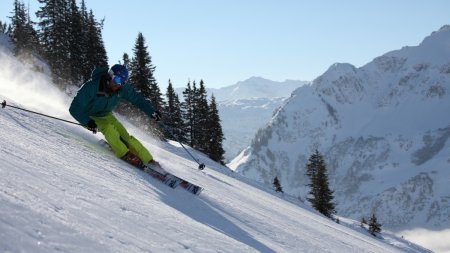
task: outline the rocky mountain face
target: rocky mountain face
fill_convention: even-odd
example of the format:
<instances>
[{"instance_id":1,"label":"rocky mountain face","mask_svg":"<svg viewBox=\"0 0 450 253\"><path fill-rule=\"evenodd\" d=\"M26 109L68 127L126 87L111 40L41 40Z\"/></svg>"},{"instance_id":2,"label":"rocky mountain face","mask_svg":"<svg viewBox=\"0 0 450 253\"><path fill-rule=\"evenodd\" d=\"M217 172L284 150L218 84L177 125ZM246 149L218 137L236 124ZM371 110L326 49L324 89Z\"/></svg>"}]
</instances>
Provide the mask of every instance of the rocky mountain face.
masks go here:
<instances>
[{"instance_id":1,"label":"rocky mountain face","mask_svg":"<svg viewBox=\"0 0 450 253\"><path fill-rule=\"evenodd\" d=\"M231 162L229 166L246 176L271 185L276 175L280 180L284 191L304 199L308 191L305 167L309 157L316 148L323 154L327 164L331 187L334 191L338 214L356 219L376 213L383 226L395 230L419 227L438 229L450 227L450 144L448 140L450 135L450 26L445 26L424 39L420 45L404 48L384 54L358 69L350 64L335 64L310 84L296 89L265 128L258 131L250 146Z\"/></svg>"}]
</instances>

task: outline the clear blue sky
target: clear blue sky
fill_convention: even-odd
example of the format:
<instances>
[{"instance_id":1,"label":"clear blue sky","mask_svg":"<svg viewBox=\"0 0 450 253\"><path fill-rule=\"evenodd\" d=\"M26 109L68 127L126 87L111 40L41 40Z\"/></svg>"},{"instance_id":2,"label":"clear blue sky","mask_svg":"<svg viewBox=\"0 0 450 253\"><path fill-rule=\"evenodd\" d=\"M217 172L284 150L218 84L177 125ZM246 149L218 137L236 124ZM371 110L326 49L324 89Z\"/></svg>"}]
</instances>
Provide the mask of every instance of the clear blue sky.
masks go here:
<instances>
[{"instance_id":1,"label":"clear blue sky","mask_svg":"<svg viewBox=\"0 0 450 253\"><path fill-rule=\"evenodd\" d=\"M342 0L338 1L312 0L308 1L296 0L163 0L111 0L107 1L93 0L86 0L87 7L92 10L98 20L105 18L103 36L110 64L118 63L125 51L132 57L132 51L138 32L142 32L146 40L153 63L156 67L155 75L160 87L165 91L169 77L175 87L185 87L188 80L204 80L208 88L228 86L254 76L259 76L276 81L283 81L287 79L302 80L312 80L322 74L332 64L338 62L350 63L358 67L387 52L406 46L418 45L424 38L444 25L450 23L450 0ZM13 8L13 0L1 0L0 5L0 20L9 22L8 17ZM36 0L23 0L29 2L33 20L36 20L34 13L39 6Z\"/></svg>"}]
</instances>

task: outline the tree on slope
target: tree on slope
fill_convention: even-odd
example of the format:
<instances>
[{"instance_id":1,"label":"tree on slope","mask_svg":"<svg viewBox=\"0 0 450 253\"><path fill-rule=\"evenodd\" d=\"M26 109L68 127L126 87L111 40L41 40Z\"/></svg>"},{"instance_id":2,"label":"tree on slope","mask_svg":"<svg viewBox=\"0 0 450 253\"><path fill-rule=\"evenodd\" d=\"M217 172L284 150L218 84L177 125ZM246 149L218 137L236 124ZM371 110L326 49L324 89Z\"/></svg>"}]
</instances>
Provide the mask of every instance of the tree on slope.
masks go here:
<instances>
[{"instance_id":1,"label":"tree on slope","mask_svg":"<svg viewBox=\"0 0 450 253\"><path fill-rule=\"evenodd\" d=\"M203 79L200 82L200 87L197 89L194 81L193 105L194 109L193 120L193 134L195 138L192 140L193 148L204 153L208 153L209 149L209 139L212 134L210 129L208 129L209 107L207 99L207 93L204 84Z\"/></svg>"},{"instance_id":2,"label":"tree on slope","mask_svg":"<svg viewBox=\"0 0 450 253\"><path fill-rule=\"evenodd\" d=\"M211 159L224 165L224 154L225 152L223 148L223 144L224 136L221 124L221 122L217 105L216 100L213 94L211 100L208 110L206 121L207 126L205 134L206 134L207 150L206 152Z\"/></svg>"},{"instance_id":3,"label":"tree on slope","mask_svg":"<svg viewBox=\"0 0 450 253\"><path fill-rule=\"evenodd\" d=\"M70 79L69 45L69 41L67 38L69 37L68 30L69 24L68 20L70 16L69 7L69 3L64 0L38 0L39 4L43 4L36 13L36 14L40 21L38 22L39 28L39 36L42 48L43 48L43 55L48 62L51 68L53 76L53 80L62 87L64 86L64 82Z\"/></svg>"},{"instance_id":4,"label":"tree on slope","mask_svg":"<svg viewBox=\"0 0 450 253\"><path fill-rule=\"evenodd\" d=\"M184 101L181 104L183 120L184 120L184 127L185 127L184 131L186 134L186 138L187 144L191 146L192 148L194 145L194 138L195 140L194 129L195 108L194 101L194 95L196 92L196 85L194 80L193 84L193 88L191 85L191 82L189 81L184 91L183 92L183 97Z\"/></svg>"},{"instance_id":5,"label":"tree on slope","mask_svg":"<svg viewBox=\"0 0 450 253\"><path fill-rule=\"evenodd\" d=\"M12 40L15 44L15 55L28 56L39 53L39 41L37 33L33 26L34 23L31 20L23 2L18 0L14 0L14 7L13 16L11 16L11 32L10 36Z\"/></svg>"},{"instance_id":6,"label":"tree on slope","mask_svg":"<svg viewBox=\"0 0 450 253\"><path fill-rule=\"evenodd\" d=\"M152 63L144 37L142 33L138 33L133 50L133 57L129 62L127 53L123 55L124 64L127 65L129 72L129 78L128 83L147 100L151 102L155 110L160 111L164 109L164 103L157 83L154 77L154 73L155 68ZM121 114L126 115L129 120L136 125L152 132L153 135L161 137L163 134L156 122L152 121L140 110L126 102L122 102L117 110ZM152 124L152 127L147 127Z\"/></svg>"},{"instance_id":7,"label":"tree on slope","mask_svg":"<svg viewBox=\"0 0 450 253\"><path fill-rule=\"evenodd\" d=\"M134 54L129 64L129 68L130 72L129 82L142 94L144 98L149 99L157 110L160 110L163 104L162 94L161 93L155 78L154 76L154 72L156 68L152 63L152 62L145 39L142 33L139 33L136 40L133 50Z\"/></svg>"},{"instance_id":8,"label":"tree on slope","mask_svg":"<svg viewBox=\"0 0 450 253\"><path fill-rule=\"evenodd\" d=\"M83 70L84 66L87 61L87 56L85 52L85 46L83 42L85 42L85 33L83 29L84 21L80 11L77 5L75 0L70 0L70 14L69 21L70 27L68 27L69 31L67 40L69 41L69 53L70 75L70 82L78 85L79 86L87 80L83 74Z\"/></svg>"},{"instance_id":9,"label":"tree on slope","mask_svg":"<svg viewBox=\"0 0 450 253\"><path fill-rule=\"evenodd\" d=\"M36 13L39 28L38 35L43 57L45 58L51 68L54 82L64 89L68 83L80 84L89 79L92 71L95 67L107 66L108 60L101 33L103 26L103 22L97 22L92 11L88 13L83 0L79 9L75 0L38 0L42 5Z\"/></svg>"},{"instance_id":10,"label":"tree on slope","mask_svg":"<svg viewBox=\"0 0 450 253\"><path fill-rule=\"evenodd\" d=\"M328 177L324 160L322 154L320 154L318 150L314 150L316 151L310 156L306 169L306 174L310 179L310 184L307 185L310 187L309 196L307 200L313 205L311 206L324 215L331 218L332 214L336 213L335 209L335 205L332 201L334 197L333 196L333 191L330 190L328 181Z\"/></svg>"},{"instance_id":11,"label":"tree on slope","mask_svg":"<svg viewBox=\"0 0 450 253\"><path fill-rule=\"evenodd\" d=\"M282 187L280 182L277 176L276 176L273 181L273 186L275 187L275 191L278 192L284 193L283 192Z\"/></svg>"},{"instance_id":12,"label":"tree on slope","mask_svg":"<svg viewBox=\"0 0 450 253\"><path fill-rule=\"evenodd\" d=\"M88 11L84 0L82 0L81 3L77 16L79 15L80 19L79 24L80 22L82 26L81 33L76 29L73 23L74 29L74 33L79 35L75 37L75 41L77 41L81 46L82 55L79 58L83 61L79 64L81 65L82 77L83 81L88 80L91 76L92 71L97 67L102 67L108 65L108 59L104 45L101 32L103 28L103 24L104 20L99 22L96 20L92 10ZM74 17L73 20L77 20ZM76 13L75 9L73 12Z\"/></svg>"},{"instance_id":13,"label":"tree on slope","mask_svg":"<svg viewBox=\"0 0 450 253\"><path fill-rule=\"evenodd\" d=\"M184 131L185 129L184 122L182 117L181 104L178 96L173 88L171 81L169 79L169 83L166 94L167 103L164 112L164 122L165 126L169 128L169 133L166 129L165 134L166 138L172 139L174 138L178 140L183 143L187 142L186 141L186 135Z\"/></svg>"},{"instance_id":14,"label":"tree on slope","mask_svg":"<svg viewBox=\"0 0 450 253\"><path fill-rule=\"evenodd\" d=\"M88 67L90 68L89 77L90 79L90 73L94 68L102 66L108 66L108 59L104 45L101 32L103 28L103 20L99 22L96 20L92 10L91 9L88 15L86 26L87 28L87 41L85 45L88 49L86 55L87 53Z\"/></svg>"},{"instance_id":15,"label":"tree on slope","mask_svg":"<svg viewBox=\"0 0 450 253\"><path fill-rule=\"evenodd\" d=\"M2 33L9 36L12 32L12 28L10 24L9 25L5 22L2 22L0 19L0 33Z\"/></svg>"},{"instance_id":16,"label":"tree on slope","mask_svg":"<svg viewBox=\"0 0 450 253\"><path fill-rule=\"evenodd\" d=\"M381 232L381 225L382 224L378 223L377 218L375 215L375 213L374 212L369 220L369 226L368 230L371 235L376 236L376 234Z\"/></svg>"}]
</instances>

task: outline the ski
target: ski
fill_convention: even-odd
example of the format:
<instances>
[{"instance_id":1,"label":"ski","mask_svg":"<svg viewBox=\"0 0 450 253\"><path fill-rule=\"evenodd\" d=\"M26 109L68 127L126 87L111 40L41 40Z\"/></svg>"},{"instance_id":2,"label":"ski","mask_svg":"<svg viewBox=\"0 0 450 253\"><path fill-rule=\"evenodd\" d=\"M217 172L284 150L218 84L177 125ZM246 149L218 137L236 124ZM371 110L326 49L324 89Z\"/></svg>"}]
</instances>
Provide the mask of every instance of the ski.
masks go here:
<instances>
[{"instance_id":1,"label":"ski","mask_svg":"<svg viewBox=\"0 0 450 253\"><path fill-rule=\"evenodd\" d=\"M158 166L144 165L142 169L148 174L154 178L160 181L166 185L172 188L175 188L179 186L185 190L195 195L199 195L202 192L203 188L199 186L182 179L164 170L162 167Z\"/></svg>"},{"instance_id":2,"label":"ski","mask_svg":"<svg viewBox=\"0 0 450 253\"><path fill-rule=\"evenodd\" d=\"M199 195L203 189L202 187L198 186L187 181L185 181L183 180L180 185L181 185L181 187L192 193L196 195Z\"/></svg>"}]
</instances>

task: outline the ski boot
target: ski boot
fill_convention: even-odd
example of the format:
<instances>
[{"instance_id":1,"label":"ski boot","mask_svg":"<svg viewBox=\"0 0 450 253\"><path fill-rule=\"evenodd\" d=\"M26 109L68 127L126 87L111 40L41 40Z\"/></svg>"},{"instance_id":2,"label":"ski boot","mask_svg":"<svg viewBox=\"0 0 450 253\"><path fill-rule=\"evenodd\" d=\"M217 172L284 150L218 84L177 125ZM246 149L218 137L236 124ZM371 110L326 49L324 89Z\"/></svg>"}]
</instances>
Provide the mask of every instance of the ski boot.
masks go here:
<instances>
[{"instance_id":1,"label":"ski boot","mask_svg":"<svg viewBox=\"0 0 450 253\"><path fill-rule=\"evenodd\" d=\"M141 160L135 154L130 151L128 151L121 159L134 166L142 170L143 170L144 165L143 165Z\"/></svg>"}]
</instances>

